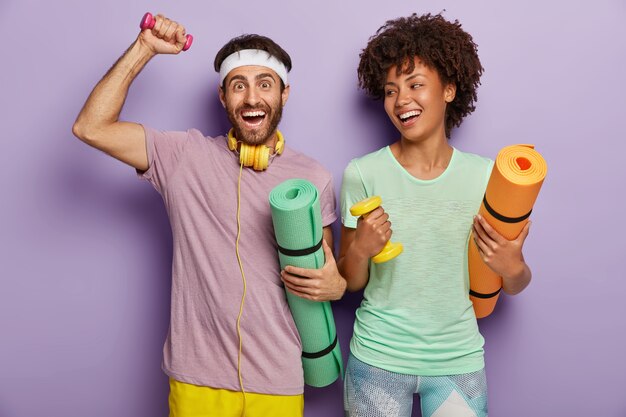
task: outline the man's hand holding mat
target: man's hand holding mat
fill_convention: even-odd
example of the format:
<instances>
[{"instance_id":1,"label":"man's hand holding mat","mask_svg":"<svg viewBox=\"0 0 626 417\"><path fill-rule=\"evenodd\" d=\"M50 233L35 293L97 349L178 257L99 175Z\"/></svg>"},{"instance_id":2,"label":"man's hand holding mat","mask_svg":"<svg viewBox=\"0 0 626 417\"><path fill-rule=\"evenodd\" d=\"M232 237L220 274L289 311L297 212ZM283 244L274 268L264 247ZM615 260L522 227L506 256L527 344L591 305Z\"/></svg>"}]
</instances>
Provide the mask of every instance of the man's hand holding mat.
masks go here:
<instances>
[{"instance_id":1,"label":"man's hand holding mat","mask_svg":"<svg viewBox=\"0 0 626 417\"><path fill-rule=\"evenodd\" d=\"M316 269L323 268L326 263L323 248L323 229L318 191L311 182L300 179L291 179L280 184L271 191L269 198L278 250L280 265L283 270L288 264L297 268ZM316 387L322 387L333 383L343 372L343 364L330 302L318 302L297 296L286 290L287 299L302 342L302 360L305 384Z\"/></svg>"}]
</instances>

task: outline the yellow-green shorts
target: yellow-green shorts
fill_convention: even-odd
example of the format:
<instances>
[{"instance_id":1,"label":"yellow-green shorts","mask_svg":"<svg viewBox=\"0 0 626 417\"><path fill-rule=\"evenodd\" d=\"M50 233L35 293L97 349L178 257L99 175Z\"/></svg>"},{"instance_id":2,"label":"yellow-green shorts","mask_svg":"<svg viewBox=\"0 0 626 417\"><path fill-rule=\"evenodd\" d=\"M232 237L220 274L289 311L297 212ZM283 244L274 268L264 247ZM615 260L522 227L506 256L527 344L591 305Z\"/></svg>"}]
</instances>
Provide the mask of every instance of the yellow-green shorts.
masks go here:
<instances>
[{"instance_id":1,"label":"yellow-green shorts","mask_svg":"<svg viewBox=\"0 0 626 417\"><path fill-rule=\"evenodd\" d=\"M265 417L269 416L302 417L304 404L303 394L297 395L276 395L252 393L245 393L245 413L244 409L244 397L241 392L194 385L183 383L170 378L170 392L169 397L170 417Z\"/></svg>"}]
</instances>

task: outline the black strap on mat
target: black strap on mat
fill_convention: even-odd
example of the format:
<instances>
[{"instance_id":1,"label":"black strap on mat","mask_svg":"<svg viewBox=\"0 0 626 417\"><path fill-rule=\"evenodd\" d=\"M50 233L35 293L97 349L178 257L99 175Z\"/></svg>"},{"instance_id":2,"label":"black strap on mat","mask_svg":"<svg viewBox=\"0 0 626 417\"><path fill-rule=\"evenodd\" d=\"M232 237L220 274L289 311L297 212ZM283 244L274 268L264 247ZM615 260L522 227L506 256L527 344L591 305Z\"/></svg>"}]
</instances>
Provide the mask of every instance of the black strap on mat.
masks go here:
<instances>
[{"instance_id":1,"label":"black strap on mat","mask_svg":"<svg viewBox=\"0 0 626 417\"><path fill-rule=\"evenodd\" d=\"M333 351L333 350L337 344L338 340L337 333L334 340L328 347L323 350L314 353L302 352L302 357L305 358L310 359L314 359L322 357Z\"/></svg>"},{"instance_id":2,"label":"black strap on mat","mask_svg":"<svg viewBox=\"0 0 626 417\"><path fill-rule=\"evenodd\" d=\"M318 250L322 247L322 243L323 239L321 239L318 244L312 247L304 249L294 250L284 248L279 245L278 244L278 249L283 255L290 256L304 256L315 253Z\"/></svg>"},{"instance_id":3,"label":"black strap on mat","mask_svg":"<svg viewBox=\"0 0 626 417\"><path fill-rule=\"evenodd\" d=\"M532 209L526 214L522 216L514 218L505 216L500 214L488 204L485 193L483 201L485 207L488 212L495 218L500 221L507 223L517 223L522 221L529 217L532 213Z\"/></svg>"},{"instance_id":4,"label":"black strap on mat","mask_svg":"<svg viewBox=\"0 0 626 417\"><path fill-rule=\"evenodd\" d=\"M498 295L501 290L501 288L496 291L496 292L489 294L485 294L474 292L474 291L470 289L469 294L477 298L486 299L494 297L497 295Z\"/></svg>"}]
</instances>

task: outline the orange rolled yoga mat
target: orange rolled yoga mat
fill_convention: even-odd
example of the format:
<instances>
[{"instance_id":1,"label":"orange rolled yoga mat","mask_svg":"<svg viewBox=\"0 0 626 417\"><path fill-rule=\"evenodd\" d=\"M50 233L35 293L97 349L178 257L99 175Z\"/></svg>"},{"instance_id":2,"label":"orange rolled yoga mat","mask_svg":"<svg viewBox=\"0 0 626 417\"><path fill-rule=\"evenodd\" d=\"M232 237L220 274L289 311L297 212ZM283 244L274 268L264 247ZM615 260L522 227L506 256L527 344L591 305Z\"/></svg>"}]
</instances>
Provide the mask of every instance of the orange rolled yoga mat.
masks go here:
<instances>
[{"instance_id":1,"label":"orange rolled yoga mat","mask_svg":"<svg viewBox=\"0 0 626 417\"><path fill-rule=\"evenodd\" d=\"M547 172L547 165L543 157L534 149L534 145L513 145L504 148L498 153L479 212L494 229L508 240L515 240L527 222ZM474 240L470 239L468 247L468 262L470 282L470 295L477 318L483 318L491 314L496 304L502 285L502 278L494 272L483 262Z\"/></svg>"}]
</instances>

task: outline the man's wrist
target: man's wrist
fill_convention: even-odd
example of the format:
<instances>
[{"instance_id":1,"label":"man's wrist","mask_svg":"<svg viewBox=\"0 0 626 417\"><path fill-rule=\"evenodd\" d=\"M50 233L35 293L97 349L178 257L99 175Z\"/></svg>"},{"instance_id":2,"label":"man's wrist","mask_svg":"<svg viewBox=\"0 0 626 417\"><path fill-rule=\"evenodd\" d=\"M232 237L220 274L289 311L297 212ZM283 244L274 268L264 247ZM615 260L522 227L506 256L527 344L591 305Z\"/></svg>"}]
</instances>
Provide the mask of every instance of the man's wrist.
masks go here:
<instances>
[{"instance_id":1,"label":"man's wrist","mask_svg":"<svg viewBox=\"0 0 626 417\"><path fill-rule=\"evenodd\" d=\"M157 53L155 50L144 42L138 37L134 43L133 43L129 49L129 53L130 52L136 55L140 62L146 62L153 58Z\"/></svg>"}]
</instances>

